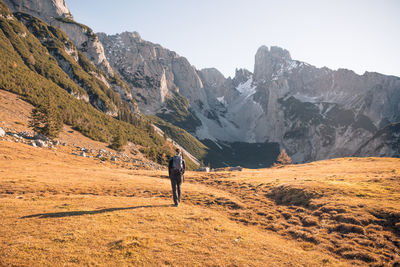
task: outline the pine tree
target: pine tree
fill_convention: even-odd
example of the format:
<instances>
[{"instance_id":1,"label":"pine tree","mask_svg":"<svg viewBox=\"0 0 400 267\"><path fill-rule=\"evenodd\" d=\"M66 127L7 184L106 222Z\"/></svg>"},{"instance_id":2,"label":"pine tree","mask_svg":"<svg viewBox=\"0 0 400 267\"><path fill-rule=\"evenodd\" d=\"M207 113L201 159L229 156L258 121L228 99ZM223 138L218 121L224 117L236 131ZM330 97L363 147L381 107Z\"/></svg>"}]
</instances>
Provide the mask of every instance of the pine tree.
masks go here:
<instances>
[{"instance_id":1,"label":"pine tree","mask_svg":"<svg viewBox=\"0 0 400 267\"><path fill-rule=\"evenodd\" d=\"M284 148L278 156L277 161L278 165L287 165L292 163L292 161L288 154L287 153L285 149Z\"/></svg>"},{"instance_id":2,"label":"pine tree","mask_svg":"<svg viewBox=\"0 0 400 267\"><path fill-rule=\"evenodd\" d=\"M127 139L125 135L123 134L121 130L119 130L117 134L113 136L112 142L110 146L110 148L111 148L118 151L122 151L124 146L127 144Z\"/></svg>"},{"instance_id":3,"label":"pine tree","mask_svg":"<svg viewBox=\"0 0 400 267\"><path fill-rule=\"evenodd\" d=\"M62 129L63 125L63 121L60 113L51 97L49 96L45 102L39 105L32 110L29 122L29 127L32 127L35 132L42 134L52 140L57 138Z\"/></svg>"}]
</instances>

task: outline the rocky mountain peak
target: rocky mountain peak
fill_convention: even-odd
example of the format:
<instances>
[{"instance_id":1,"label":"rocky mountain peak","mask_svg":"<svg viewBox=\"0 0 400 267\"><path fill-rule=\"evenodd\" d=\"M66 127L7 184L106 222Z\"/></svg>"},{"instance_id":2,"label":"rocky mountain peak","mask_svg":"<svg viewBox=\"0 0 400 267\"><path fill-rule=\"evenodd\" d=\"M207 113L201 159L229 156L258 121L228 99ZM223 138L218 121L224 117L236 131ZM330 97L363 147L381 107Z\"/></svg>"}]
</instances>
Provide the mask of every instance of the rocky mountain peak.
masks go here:
<instances>
[{"instance_id":1,"label":"rocky mountain peak","mask_svg":"<svg viewBox=\"0 0 400 267\"><path fill-rule=\"evenodd\" d=\"M136 31L132 32L126 32L128 31L124 32L123 32L119 35L123 36L121 37L130 38L140 42L141 41L142 41L141 35L137 32Z\"/></svg>"},{"instance_id":2,"label":"rocky mountain peak","mask_svg":"<svg viewBox=\"0 0 400 267\"><path fill-rule=\"evenodd\" d=\"M50 18L63 18L74 19L66 5L65 0L4 0L5 4L9 7L12 12L19 12L26 13L39 18L47 22Z\"/></svg>"},{"instance_id":3,"label":"rocky mountain peak","mask_svg":"<svg viewBox=\"0 0 400 267\"><path fill-rule=\"evenodd\" d=\"M261 46L258 50L255 56L255 63L254 72L255 80L269 80L275 72L276 73L284 65L291 61L292 59L288 50L276 46L272 46L269 50L267 46Z\"/></svg>"},{"instance_id":4,"label":"rocky mountain peak","mask_svg":"<svg viewBox=\"0 0 400 267\"><path fill-rule=\"evenodd\" d=\"M199 73L202 80L206 85L211 86L220 86L225 82L225 78L221 72L215 68L205 68L201 70L200 69Z\"/></svg>"},{"instance_id":5,"label":"rocky mountain peak","mask_svg":"<svg viewBox=\"0 0 400 267\"><path fill-rule=\"evenodd\" d=\"M235 70L235 75L233 79L234 84L237 85L241 83L246 82L250 78L252 74L249 70L242 68Z\"/></svg>"}]
</instances>

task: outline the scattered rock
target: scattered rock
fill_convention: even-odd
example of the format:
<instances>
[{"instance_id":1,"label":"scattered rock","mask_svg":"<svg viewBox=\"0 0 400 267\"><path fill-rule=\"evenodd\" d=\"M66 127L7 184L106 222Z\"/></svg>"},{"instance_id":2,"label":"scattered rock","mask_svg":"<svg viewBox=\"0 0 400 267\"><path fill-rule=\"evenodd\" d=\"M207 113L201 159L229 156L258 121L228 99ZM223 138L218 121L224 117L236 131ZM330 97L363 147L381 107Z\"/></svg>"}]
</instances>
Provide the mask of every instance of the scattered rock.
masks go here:
<instances>
[{"instance_id":1,"label":"scattered rock","mask_svg":"<svg viewBox=\"0 0 400 267\"><path fill-rule=\"evenodd\" d=\"M116 162L117 160L117 158L116 157L112 157L111 160L112 161Z\"/></svg>"},{"instance_id":2,"label":"scattered rock","mask_svg":"<svg viewBox=\"0 0 400 267\"><path fill-rule=\"evenodd\" d=\"M208 167L202 167L200 168L199 168L195 171L200 172L210 172L210 168Z\"/></svg>"},{"instance_id":3,"label":"scattered rock","mask_svg":"<svg viewBox=\"0 0 400 267\"><path fill-rule=\"evenodd\" d=\"M39 147L48 147L47 143L44 141L40 139L36 139L38 140L35 140L36 146Z\"/></svg>"},{"instance_id":4,"label":"scattered rock","mask_svg":"<svg viewBox=\"0 0 400 267\"><path fill-rule=\"evenodd\" d=\"M17 134L19 135L19 136L23 138L31 138L30 134L28 133L30 132L24 131Z\"/></svg>"},{"instance_id":5,"label":"scattered rock","mask_svg":"<svg viewBox=\"0 0 400 267\"><path fill-rule=\"evenodd\" d=\"M55 146L57 146L61 143L60 142L59 140L55 140L51 143Z\"/></svg>"},{"instance_id":6,"label":"scattered rock","mask_svg":"<svg viewBox=\"0 0 400 267\"><path fill-rule=\"evenodd\" d=\"M38 140L47 141L49 140L49 138L42 134L38 133L34 136L34 139Z\"/></svg>"},{"instance_id":7,"label":"scattered rock","mask_svg":"<svg viewBox=\"0 0 400 267\"><path fill-rule=\"evenodd\" d=\"M33 141L32 142L31 141L29 145L35 147L37 147L36 143Z\"/></svg>"},{"instance_id":8,"label":"scattered rock","mask_svg":"<svg viewBox=\"0 0 400 267\"><path fill-rule=\"evenodd\" d=\"M81 155L79 156L86 157L86 155L84 151L83 151L79 154Z\"/></svg>"}]
</instances>

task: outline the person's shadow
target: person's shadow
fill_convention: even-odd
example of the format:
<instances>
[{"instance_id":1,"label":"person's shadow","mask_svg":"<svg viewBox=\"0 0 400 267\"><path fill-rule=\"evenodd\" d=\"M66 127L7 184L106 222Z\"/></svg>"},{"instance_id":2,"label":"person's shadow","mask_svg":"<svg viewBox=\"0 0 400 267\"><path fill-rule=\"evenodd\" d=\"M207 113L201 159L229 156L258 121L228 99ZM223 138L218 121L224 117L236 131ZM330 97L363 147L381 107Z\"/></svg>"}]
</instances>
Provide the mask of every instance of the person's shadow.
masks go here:
<instances>
[{"instance_id":1,"label":"person's shadow","mask_svg":"<svg viewBox=\"0 0 400 267\"><path fill-rule=\"evenodd\" d=\"M125 210L130 210L142 208L148 208L167 207L171 207L174 205L163 204L165 205L150 205L138 206L130 207L112 208L96 210L88 211L76 211L60 212L48 213L44 213L29 215L21 217L21 219L32 218L38 217L39 218L57 218L73 216L77 216L93 214L97 214L116 211Z\"/></svg>"}]
</instances>

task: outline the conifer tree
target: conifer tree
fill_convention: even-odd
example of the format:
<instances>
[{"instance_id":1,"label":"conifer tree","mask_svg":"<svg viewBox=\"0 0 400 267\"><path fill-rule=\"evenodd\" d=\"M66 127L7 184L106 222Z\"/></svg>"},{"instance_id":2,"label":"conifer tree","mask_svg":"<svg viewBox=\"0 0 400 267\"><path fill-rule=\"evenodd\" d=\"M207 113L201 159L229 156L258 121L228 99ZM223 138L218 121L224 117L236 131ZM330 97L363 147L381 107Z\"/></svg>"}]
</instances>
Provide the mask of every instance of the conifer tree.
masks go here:
<instances>
[{"instance_id":1,"label":"conifer tree","mask_svg":"<svg viewBox=\"0 0 400 267\"><path fill-rule=\"evenodd\" d=\"M29 127L32 127L36 133L42 134L52 140L57 138L62 129L63 125L63 121L60 113L50 95L42 104L40 104L32 110L29 122Z\"/></svg>"},{"instance_id":2,"label":"conifer tree","mask_svg":"<svg viewBox=\"0 0 400 267\"><path fill-rule=\"evenodd\" d=\"M285 149L284 148L278 156L277 161L277 163L280 165L287 165L292 163L292 161L290 157L287 153Z\"/></svg>"},{"instance_id":3,"label":"conifer tree","mask_svg":"<svg viewBox=\"0 0 400 267\"><path fill-rule=\"evenodd\" d=\"M112 140L112 142L110 146L113 149L118 151L122 151L124 146L127 144L127 139L125 135L123 134L121 130L119 130L114 136Z\"/></svg>"}]
</instances>

